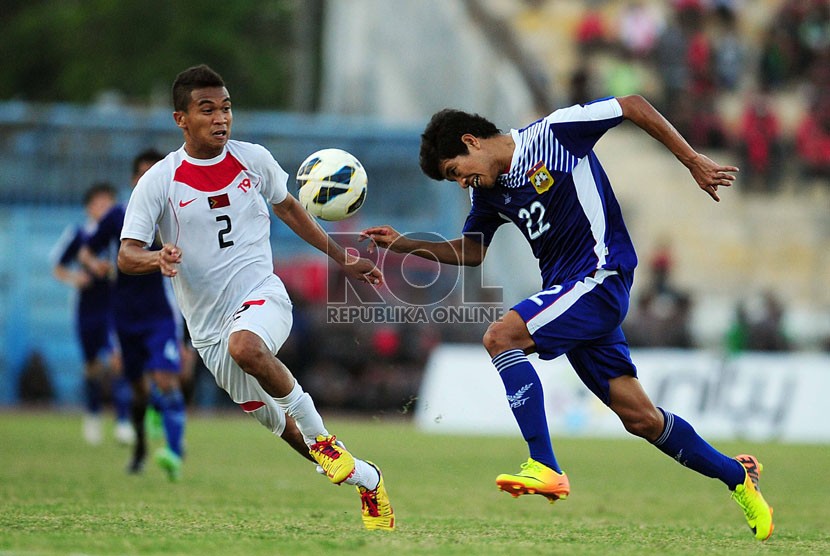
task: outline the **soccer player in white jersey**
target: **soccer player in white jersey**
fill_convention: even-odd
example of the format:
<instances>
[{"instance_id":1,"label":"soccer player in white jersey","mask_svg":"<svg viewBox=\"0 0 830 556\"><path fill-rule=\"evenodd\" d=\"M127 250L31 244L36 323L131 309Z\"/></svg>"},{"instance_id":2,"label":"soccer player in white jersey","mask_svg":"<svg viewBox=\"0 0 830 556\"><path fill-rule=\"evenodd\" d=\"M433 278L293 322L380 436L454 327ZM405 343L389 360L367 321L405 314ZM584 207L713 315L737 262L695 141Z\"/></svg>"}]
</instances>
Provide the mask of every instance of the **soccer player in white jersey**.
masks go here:
<instances>
[{"instance_id":1,"label":"soccer player in white jersey","mask_svg":"<svg viewBox=\"0 0 830 556\"><path fill-rule=\"evenodd\" d=\"M569 480L558 464L552 448L539 378L526 355L535 352L545 360L565 354L583 383L618 415L627 432L645 439L688 468L726 483L757 539L766 540L773 532L772 511L757 487L762 466L754 456L727 457L705 442L686 421L666 410L655 407L639 383L621 326L629 304L629 294L637 258L607 175L592 149L605 132L626 118L658 140L687 167L698 186L719 202L718 187L730 185L738 168L720 165L694 150L664 117L641 96L633 95L564 108L521 129L502 134L493 123L480 116L449 109L435 113L422 135L420 162L422 170L432 179L453 181L470 190L472 205L460 239L431 243L402 235L389 226L371 227L361 233L374 244L399 253L411 253L455 265L480 265L497 227L511 221L520 229L538 260L544 289L515 305L500 321L491 324L482 340L504 384L511 409L529 448L530 456L518 473L498 475L496 486L514 496L539 493L554 502L570 495Z\"/></svg>"},{"instance_id":2,"label":"soccer player in white jersey","mask_svg":"<svg viewBox=\"0 0 830 556\"><path fill-rule=\"evenodd\" d=\"M151 168L136 185L127 208L117 265L125 272L137 274L156 272L171 277L176 297L191 333L192 342L216 380L243 409L297 449L296 438L303 439L300 449L311 456L334 484L355 484L361 498L363 523L367 529L394 529L394 515L379 467L352 456L326 428L311 398L276 356L292 325L292 305L281 280L273 273L269 206L297 235L335 260L351 278L380 286L384 277L371 260L345 252L316 222L287 191L287 175L264 147L230 139L232 120L231 100L223 79L210 68L202 64L180 72L173 84L174 123L183 131L184 145ZM165 244L160 251L147 251L157 228Z\"/></svg>"}]
</instances>

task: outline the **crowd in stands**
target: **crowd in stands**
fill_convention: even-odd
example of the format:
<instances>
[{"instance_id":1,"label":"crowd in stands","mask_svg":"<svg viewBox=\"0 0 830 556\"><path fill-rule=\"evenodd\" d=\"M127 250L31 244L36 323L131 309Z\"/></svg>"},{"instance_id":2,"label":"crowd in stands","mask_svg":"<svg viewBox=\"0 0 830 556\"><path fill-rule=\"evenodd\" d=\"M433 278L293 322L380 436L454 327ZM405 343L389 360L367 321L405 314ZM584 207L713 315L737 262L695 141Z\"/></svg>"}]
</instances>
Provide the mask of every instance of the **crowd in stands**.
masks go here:
<instances>
[{"instance_id":1,"label":"crowd in stands","mask_svg":"<svg viewBox=\"0 0 830 556\"><path fill-rule=\"evenodd\" d=\"M623 324L624 331L631 347L662 348L699 348L691 329L690 320L693 307L692 296L674 283L672 278L673 258L669 242L663 242L652 254L645 269L645 288L635 298L636 300ZM785 325L786 307L776 293L770 290L756 293L749 292L737 301L732 319L721 343L724 353L732 355L747 351L766 352L782 352L794 349Z\"/></svg>"},{"instance_id":2,"label":"crowd in stands","mask_svg":"<svg viewBox=\"0 0 830 556\"><path fill-rule=\"evenodd\" d=\"M623 328L630 345L634 347L657 347L690 348L694 347L694 341L691 333L689 320L692 307L690 294L677 287L672 280L673 258L669 242L663 242L653 254L647 265L646 285L643 292L637 295L626 319L623 324Z\"/></svg>"},{"instance_id":3,"label":"crowd in stands","mask_svg":"<svg viewBox=\"0 0 830 556\"><path fill-rule=\"evenodd\" d=\"M617 3L595 2L585 12L576 29L574 38L579 50L569 87L569 102L581 102L602 96L645 93L696 148L732 149L745 182L744 191L771 192L781 189L785 182L830 184L830 4L825 0L784 0L764 3L773 8L763 26L753 26L756 18L746 18L755 3L736 0L673 0L667 10L663 3L631 0L612 19L605 9ZM794 116L781 110L783 104L799 106Z\"/></svg>"}]
</instances>

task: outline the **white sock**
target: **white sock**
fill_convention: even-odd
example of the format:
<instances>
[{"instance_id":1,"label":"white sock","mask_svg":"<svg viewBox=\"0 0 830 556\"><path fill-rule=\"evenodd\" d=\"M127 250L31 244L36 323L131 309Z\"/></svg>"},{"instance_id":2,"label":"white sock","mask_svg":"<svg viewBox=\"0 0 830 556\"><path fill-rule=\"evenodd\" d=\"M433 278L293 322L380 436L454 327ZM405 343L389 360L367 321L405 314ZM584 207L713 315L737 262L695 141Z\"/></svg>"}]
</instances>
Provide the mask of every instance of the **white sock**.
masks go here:
<instances>
[{"instance_id":1,"label":"white sock","mask_svg":"<svg viewBox=\"0 0 830 556\"><path fill-rule=\"evenodd\" d=\"M308 393L305 393L299 383L295 379L295 385L291 392L286 396L282 398L273 398L278 406L296 421L297 426L304 438L307 445L309 446L315 442L318 435L328 436L329 434L325 427L322 418L315 408L313 400Z\"/></svg>"},{"instance_id":2,"label":"white sock","mask_svg":"<svg viewBox=\"0 0 830 556\"><path fill-rule=\"evenodd\" d=\"M345 480L344 482L351 485L358 485L370 490L376 489L380 480L380 476L377 469L363 460L355 458L355 471L353 475Z\"/></svg>"}]
</instances>

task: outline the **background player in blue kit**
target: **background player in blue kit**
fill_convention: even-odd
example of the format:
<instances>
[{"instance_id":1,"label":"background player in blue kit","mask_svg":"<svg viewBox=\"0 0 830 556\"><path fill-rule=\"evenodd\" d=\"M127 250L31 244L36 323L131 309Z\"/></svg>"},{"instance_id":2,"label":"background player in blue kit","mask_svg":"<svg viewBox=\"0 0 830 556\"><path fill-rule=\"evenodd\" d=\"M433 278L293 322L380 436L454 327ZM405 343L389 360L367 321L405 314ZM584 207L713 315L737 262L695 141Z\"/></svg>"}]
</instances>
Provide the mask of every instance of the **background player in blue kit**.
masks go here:
<instances>
[{"instance_id":1,"label":"background player in blue kit","mask_svg":"<svg viewBox=\"0 0 830 556\"><path fill-rule=\"evenodd\" d=\"M161 415L167 446L156 453L155 458L171 480L178 480L181 472L186 411L179 377L180 365L181 319L164 279L160 274L130 275L118 271L114 289L113 306L117 333L122 352L124 371L132 386L134 395L132 419L136 434L133 455L128 467L129 473L139 473L143 470L147 449L145 426L145 414L152 395L152 402ZM113 246L113 253L117 252L125 214L125 205L117 204L102 218L96 231L89 238L81 260L99 276L108 273L113 265L111 261L95 258L90 254L109 246ZM164 156L154 150L148 150L138 155L133 162L133 187L143 173ZM150 249L161 248L159 244Z\"/></svg>"},{"instance_id":2,"label":"background player in blue kit","mask_svg":"<svg viewBox=\"0 0 830 556\"><path fill-rule=\"evenodd\" d=\"M705 442L686 421L662 408L655 407L639 383L621 325L627 311L637 257L609 181L592 148L607 130L628 119L659 141L687 167L698 186L719 202L718 187L730 185L738 168L720 165L694 150L668 121L638 94L564 108L521 129L502 134L493 123L477 115L449 109L435 113L422 135L420 161L423 172L433 179L455 181L463 188L471 188L472 206L460 238L434 243L403 236L389 226L370 227L361 233L377 245L399 253L411 253L455 265L480 265L497 227L510 220L521 230L539 263L544 289L515 305L500 321L491 324L482 340L504 384L511 409L530 450L530 457L518 473L498 475L497 487L513 495L540 494L554 501L570 494L569 482L554 456L546 419L541 382L526 354L535 352L545 360L565 354L584 384L618 415L628 433L644 438L684 466L725 483L742 510L757 539L766 540L773 531L772 510L759 491L758 481L762 467L754 456L727 457Z\"/></svg>"},{"instance_id":3,"label":"background player in blue kit","mask_svg":"<svg viewBox=\"0 0 830 556\"><path fill-rule=\"evenodd\" d=\"M78 255L88 236L95 228L98 222L116 202L116 189L108 183L102 182L92 185L84 194L84 204L87 220L83 225L72 226L66 230L53 252L54 265L53 273L57 279L77 289L75 323L84 361L84 399L86 412L83 425L84 440L93 445L101 444L103 437L101 412L106 371L108 367L116 373L112 378L112 396L116 414L115 438L119 443L130 444L134 441L134 432L129 418L131 399L130 389L120 372L120 358L114 343L114 330L111 308L111 281L108 276L95 277L78 263Z\"/></svg>"}]
</instances>

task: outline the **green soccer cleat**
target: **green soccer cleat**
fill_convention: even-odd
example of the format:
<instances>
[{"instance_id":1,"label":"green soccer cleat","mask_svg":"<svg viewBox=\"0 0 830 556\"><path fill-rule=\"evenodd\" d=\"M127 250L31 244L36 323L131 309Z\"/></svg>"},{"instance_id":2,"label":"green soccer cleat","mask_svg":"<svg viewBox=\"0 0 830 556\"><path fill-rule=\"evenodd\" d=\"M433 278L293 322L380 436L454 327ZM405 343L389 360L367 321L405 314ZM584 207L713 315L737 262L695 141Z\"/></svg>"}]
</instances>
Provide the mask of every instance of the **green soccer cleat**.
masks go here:
<instances>
[{"instance_id":1,"label":"green soccer cleat","mask_svg":"<svg viewBox=\"0 0 830 556\"><path fill-rule=\"evenodd\" d=\"M521 470L516 475L502 474L496 478L497 487L501 490L510 493L514 498L524 494L538 494L546 497L552 503L560 499L566 499L570 492L569 481L565 473L559 473L530 457L527 462L521 464Z\"/></svg>"},{"instance_id":2,"label":"green soccer cleat","mask_svg":"<svg viewBox=\"0 0 830 556\"><path fill-rule=\"evenodd\" d=\"M171 482L177 482L181 479L182 465L182 458L168 448L161 448L155 453L154 458L156 462L165 472L168 478Z\"/></svg>"},{"instance_id":3,"label":"green soccer cleat","mask_svg":"<svg viewBox=\"0 0 830 556\"><path fill-rule=\"evenodd\" d=\"M362 518L364 525L367 530L393 530L395 527L395 516L384 483L383 475L378 467L370 462L366 462L377 470L380 478L377 486L373 491L361 486L357 486L357 490L361 497L362 513Z\"/></svg>"},{"instance_id":4,"label":"green soccer cleat","mask_svg":"<svg viewBox=\"0 0 830 556\"><path fill-rule=\"evenodd\" d=\"M774 530L773 515L773 508L767 503L762 495L758 483L763 466L753 455L739 455L734 458L746 469L746 475L744 483L737 485L731 496L744 512L746 520L756 539L764 541L770 537Z\"/></svg>"},{"instance_id":5,"label":"green soccer cleat","mask_svg":"<svg viewBox=\"0 0 830 556\"><path fill-rule=\"evenodd\" d=\"M309 453L317 463L321 466L325 473L332 483L339 485L354 474L355 470L355 461L352 455L341 445L337 443L334 435L329 436L317 435L316 442L309 447Z\"/></svg>"}]
</instances>

